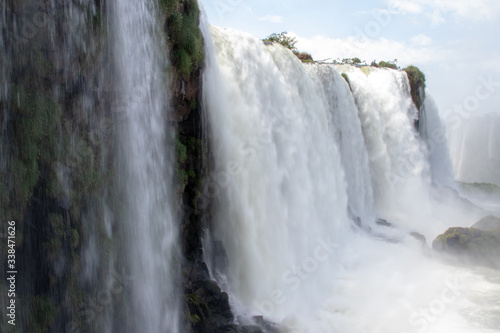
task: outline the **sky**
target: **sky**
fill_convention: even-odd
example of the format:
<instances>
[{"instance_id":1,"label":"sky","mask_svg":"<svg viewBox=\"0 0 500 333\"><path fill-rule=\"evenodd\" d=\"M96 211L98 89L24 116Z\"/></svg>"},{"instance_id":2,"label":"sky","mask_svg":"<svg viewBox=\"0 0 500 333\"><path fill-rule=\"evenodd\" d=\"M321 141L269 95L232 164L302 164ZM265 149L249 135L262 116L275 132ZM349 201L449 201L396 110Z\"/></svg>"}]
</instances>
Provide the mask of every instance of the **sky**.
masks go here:
<instances>
[{"instance_id":1,"label":"sky","mask_svg":"<svg viewBox=\"0 0 500 333\"><path fill-rule=\"evenodd\" d=\"M272 33L286 31L298 40L297 49L311 54L315 60L357 57L369 63L373 60L396 60L399 66L415 65L425 73L428 91L435 100L443 119L466 118L493 113L500 114L500 0L366 0L356 1L334 0L326 1L310 0L306 1L290 0L202 0L210 25L245 31L259 38L264 38Z\"/></svg>"}]
</instances>

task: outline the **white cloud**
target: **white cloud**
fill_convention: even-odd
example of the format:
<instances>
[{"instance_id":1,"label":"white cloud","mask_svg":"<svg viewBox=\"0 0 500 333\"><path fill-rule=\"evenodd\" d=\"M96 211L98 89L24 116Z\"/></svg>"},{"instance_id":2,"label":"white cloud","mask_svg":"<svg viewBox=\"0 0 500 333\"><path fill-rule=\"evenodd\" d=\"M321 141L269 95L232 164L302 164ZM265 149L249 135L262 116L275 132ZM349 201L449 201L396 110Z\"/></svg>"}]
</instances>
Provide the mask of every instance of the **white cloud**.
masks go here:
<instances>
[{"instance_id":1,"label":"white cloud","mask_svg":"<svg viewBox=\"0 0 500 333\"><path fill-rule=\"evenodd\" d=\"M432 38L431 38L428 36L423 34L419 34L411 38L411 42L416 45L419 46L427 46L431 44L432 44Z\"/></svg>"},{"instance_id":2,"label":"white cloud","mask_svg":"<svg viewBox=\"0 0 500 333\"><path fill-rule=\"evenodd\" d=\"M435 26L445 22L446 21L444 17L442 16L440 11L436 9L431 13L426 13L426 17L430 19L432 25Z\"/></svg>"},{"instance_id":3,"label":"white cloud","mask_svg":"<svg viewBox=\"0 0 500 333\"><path fill-rule=\"evenodd\" d=\"M253 14L254 13L251 7L247 6L243 6L243 10L247 13L249 14Z\"/></svg>"},{"instance_id":4,"label":"white cloud","mask_svg":"<svg viewBox=\"0 0 500 333\"><path fill-rule=\"evenodd\" d=\"M264 21L274 23L281 23L283 22L283 18L281 16L275 15L267 15L258 19L261 21Z\"/></svg>"},{"instance_id":5,"label":"white cloud","mask_svg":"<svg viewBox=\"0 0 500 333\"><path fill-rule=\"evenodd\" d=\"M500 1L496 0L411 0L386 0L387 4L391 7L396 9L406 14L420 14L425 13L425 16L429 18L433 24L439 24L445 22L444 15L449 14L461 19L476 21L479 21L493 19L500 17Z\"/></svg>"}]
</instances>

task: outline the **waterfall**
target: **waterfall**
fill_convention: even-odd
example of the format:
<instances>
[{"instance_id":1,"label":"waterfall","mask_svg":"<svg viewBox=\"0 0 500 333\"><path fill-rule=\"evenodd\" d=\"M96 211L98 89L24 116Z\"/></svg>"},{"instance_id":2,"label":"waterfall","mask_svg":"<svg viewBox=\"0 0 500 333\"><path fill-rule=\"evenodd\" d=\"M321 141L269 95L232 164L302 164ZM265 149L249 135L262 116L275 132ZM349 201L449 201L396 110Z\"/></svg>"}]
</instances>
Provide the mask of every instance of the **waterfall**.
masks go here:
<instances>
[{"instance_id":1,"label":"waterfall","mask_svg":"<svg viewBox=\"0 0 500 333\"><path fill-rule=\"evenodd\" d=\"M376 206L379 214L390 212L402 205L411 206L415 203L421 205L421 201L407 202L400 201L417 196L426 190L426 184L428 180L424 178L428 167L425 152L425 147L417 138L417 133L413 130L412 119L416 111L409 93L409 85L405 74L394 70L372 68L366 67L361 69L350 66L340 66L340 70L347 74L350 80L369 153L370 163L370 168L373 173L373 180ZM422 210L422 206L415 209Z\"/></svg>"},{"instance_id":2,"label":"waterfall","mask_svg":"<svg viewBox=\"0 0 500 333\"><path fill-rule=\"evenodd\" d=\"M3 1L0 7L0 124L1 220L16 222L16 256L18 272L15 297L17 309L16 326L19 332L47 331L60 332L179 332L181 316L180 258L173 190L174 128L167 125L170 108L168 85L170 67L158 2L154 1ZM0 275L1 305L7 307L5 269ZM5 228L2 232L0 256L6 260ZM1 332L12 330L4 315L0 321Z\"/></svg>"},{"instance_id":3,"label":"waterfall","mask_svg":"<svg viewBox=\"0 0 500 333\"><path fill-rule=\"evenodd\" d=\"M420 132L426 143L428 148L431 173L433 182L437 184L451 188L455 188L455 183L453 177L453 169L447 140L446 139L446 130L440 118L438 108L429 92L426 92L425 98L420 117L422 126Z\"/></svg>"},{"instance_id":4,"label":"waterfall","mask_svg":"<svg viewBox=\"0 0 500 333\"><path fill-rule=\"evenodd\" d=\"M115 53L118 74L119 96L123 106L117 111L123 113L124 120L121 127L120 140L121 163L123 168L116 181L120 183L125 197L125 211L121 214L126 236L122 240L131 274L134 279L131 287L130 310L133 315L132 325L121 326L121 332L179 332L180 292L178 286L180 279L177 275L179 258L176 225L173 212L173 170L172 166L173 156L172 146L174 129L166 125L167 121L168 99L165 74L167 69L166 51L157 17L159 10L152 1L114 1L114 15L117 38Z\"/></svg>"},{"instance_id":5,"label":"waterfall","mask_svg":"<svg viewBox=\"0 0 500 333\"><path fill-rule=\"evenodd\" d=\"M320 66L316 65L305 66L310 75L315 81L315 86L323 88L324 92L318 95L325 100L325 106L332 115L331 125L336 133L335 138L340 150L342 165L346 175L348 202L349 210L354 216L359 217L364 224L368 225L375 220L374 215L374 202L373 191L369 166L369 158L356 105L348 83L333 66L324 64Z\"/></svg>"},{"instance_id":6,"label":"waterfall","mask_svg":"<svg viewBox=\"0 0 500 333\"><path fill-rule=\"evenodd\" d=\"M209 189L203 194L212 199L212 222L205 244L205 254L213 276L229 294L236 317L239 323L259 322L258 315L276 323L287 332L420 332L441 332L448 329L464 332L475 332L475 323L467 309L473 308L485 333L496 319L492 300L478 299L472 291L479 286L498 293L498 283L486 279L483 273L446 265L428 256L421 243L409 235L416 230L431 239L451 225L469 225L485 212L460 200L453 191L434 187L428 149L414 127L417 111L411 100L406 73L393 70L319 64L303 64L289 51L278 45L266 45L246 33L206 26L202 28L206 44L207 67L203 79L204 127L207 132L213 161L207 180ZM211 260L220 248L225 248L225 257ZM390 226L374 222L377 217L387 218ZM349 86L339 73L348 74Z\"/></svg>"},{"instance_id":7,"label":"waterfall","mask_svg":"<svg viewBox=\"0 0 500 333\"><path fill-rule=\"evenodd\" d=\"M468 119L464 118L460 118L461 122L455 122L449 126L451 148L451 152L455 179L462 182L475 183L485 183L494 184L500 187L500 179L498 175L498 168L500 165L500 157L498 148L500 145L500 135L498 135L498 129L500 126L500 116L493 114L488 114L480 117L472 118ZM478 163L483 166L481 169L477 168Z\"/></svg>"},{"instance_id":8,"label":"waterfall","mask_svg":"<svg viewBox=\"0 0 500 333\"><path fill-rule=\"evenodd\" d=\"M198 57L198 37L195 25L197 9L192 2L133 0L56 0L48 1L3 1L0 7L0 220L16 222L15 259L16 281L13 297L3 268L0 272L0 307L16 302L16 327L11 326L8 315L0 319L1 332L167 332L224 330L251 331L259 324L266 332L327 333L497 332L500 325L498 313L499 271L483 267L455 265L429 248L433 239L451 226L468 227L487 214L500 214L498 182L498 117L464 122L451 133L450 157L438 109L428 94L420 111L420 133L413 126L419 114L412 101L406 72L388 69L302 62L289 50L277 44L266 44L246 33L210 27L203 17L200 24L205 41L205 66L190 64ZM172 54L178 66L178 78L172 80L165 29L178 32ZM0 230L0 256L5 267L11 250L4 229ZM459 181L484 181L492 184L460 184L452 178L452 165ZM475 175L477 160L490 165ZM176 172L188 178L181 186L175 179ZM171 98L185 103L173 112ZM180 121L178 141L172 117ZM200 72L203 76L203 89L198 90Z\"/></svg>"},{"instance_id":9,"label":"waterfall","mask_svg":"<svg viewBox=\"0 0 500 333\"><path fill-rule=\"evenodd\" d=\"M323 286L329 282L327 276L322 274L309 274L318 269L318 262L327 260L348 228L346 187L338 147L333 143L335 138L332 126L332 115L314 87L314 83L301 63L294 55L280 47L272 46L268 48L248 34L214 29L212 33L217 54L207 54L209 64L204 77L204 102L206 107L215 163L215 173L223 173L227 176L223 182L214 180L218 193L214 218L217 222L213 231L213 238L222 242L227 252L227 273L228 285L243 308L283 316L289 309L279 300L277 305L274 299L276 293L285 293L289 298L285 303L294 307L296 312L309 312L308 304L299 301L314 294L308 289ZM302 283L302 279L310 279L307 283ZM215 267L220 270L224 273L224 267ZM211 65L217 62L219 67Z\"/></svg>"},{"instance_id":10,"label":"waterfall","mask_svg":"<svg viewBox=\"0 0 500 333\"><path fill-rule=\"evenodd\" d=\"M458 115L454 115L449 119L456 119L447 124L447 138L449 139L451 160L453 171L452 175L458 183L458 191L465 197L486 210L495 215L500 215L500 179L498 175L498 170L500 166L500 157L499 153L500 141L500 136L498 130L500 127L500 117L493 113L475 117L463 118Z\"/></svg>"}]
</instances>

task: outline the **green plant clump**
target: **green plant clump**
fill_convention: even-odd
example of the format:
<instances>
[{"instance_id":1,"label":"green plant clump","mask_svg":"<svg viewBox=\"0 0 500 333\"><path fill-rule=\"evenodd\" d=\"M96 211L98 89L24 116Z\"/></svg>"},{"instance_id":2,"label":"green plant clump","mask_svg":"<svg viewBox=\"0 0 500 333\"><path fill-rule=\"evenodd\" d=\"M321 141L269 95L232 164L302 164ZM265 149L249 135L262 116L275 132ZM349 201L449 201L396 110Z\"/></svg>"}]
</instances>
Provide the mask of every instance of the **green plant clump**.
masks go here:
<instances>
[{"instance_id":1,"label":"green plant clump","mask_svg":"<svg viewBox=\"0 0 500 333\"><path fill-rule=\"evenodd\" d=\"M199 28L199 8L196 0L178 1L180 0L161 0L161 5L166 18L166 28L168 37L168 41L171 52L171 56L173 64L180 73L185 77L189 76L191 72L201 64L204 58L203 45L203 40L201 32Z\"/></svg>"},{"instance_id":2,"label":"green plant clump","mask_svg":"<svg viewBox=\"0 0 500 333\"><path fill-rule=\"evenodd\" d=\"M419 70L416 66L411 65L403 69L407 74L410 84L410 88L412 99L418 110L422 105L424 96L421 96L421 92L425 87L425 76L423 72Z\"/></svg>"}]
</instances>

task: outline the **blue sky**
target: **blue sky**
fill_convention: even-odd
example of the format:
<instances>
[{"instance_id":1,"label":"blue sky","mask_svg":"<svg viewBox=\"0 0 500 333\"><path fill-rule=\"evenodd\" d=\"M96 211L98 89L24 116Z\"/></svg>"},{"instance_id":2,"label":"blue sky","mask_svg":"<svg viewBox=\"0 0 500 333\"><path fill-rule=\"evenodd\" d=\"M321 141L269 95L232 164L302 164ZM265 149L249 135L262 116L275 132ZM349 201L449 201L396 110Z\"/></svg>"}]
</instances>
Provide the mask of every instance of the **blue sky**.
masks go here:
<instances>
[{"instance_id":1,"label":"blue sky","mask_svg":"<svg viewBox=\"0 0 500 333\"><path fill-rule=\"evenodd\" d=\"M209 23L221 27L246 31L259 38L263 38L274 32L287 31L299 40L298 49L311 53L315 59L357 57L368 62L398 59L398 64L403 67L413 63L426 74L428 89L436 101L443 117L458 113L462 118L493 112L500 114L500 0L431 0L316 1L280 0L276 1L250 0L203 0Z\"/></svg>"}]
</instances>

